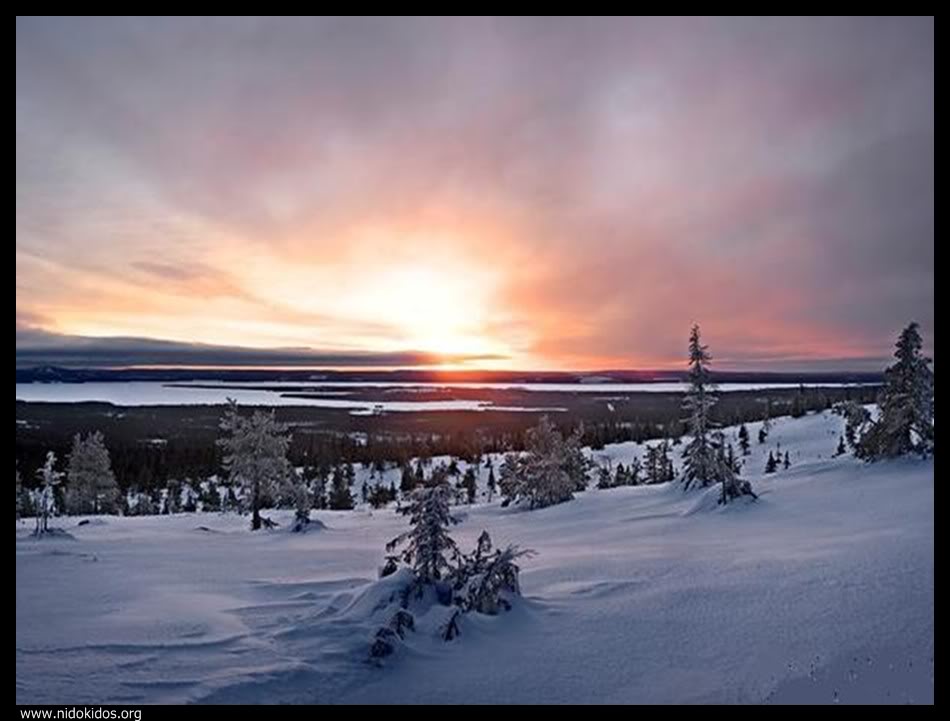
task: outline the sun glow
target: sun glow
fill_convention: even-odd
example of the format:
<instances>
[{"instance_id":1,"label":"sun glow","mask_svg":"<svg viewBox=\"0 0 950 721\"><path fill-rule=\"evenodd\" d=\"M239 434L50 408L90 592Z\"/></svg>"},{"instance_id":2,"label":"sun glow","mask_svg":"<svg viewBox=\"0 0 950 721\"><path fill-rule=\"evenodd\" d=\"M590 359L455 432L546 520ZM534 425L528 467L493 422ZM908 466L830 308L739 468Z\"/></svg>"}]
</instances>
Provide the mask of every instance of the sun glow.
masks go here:
<instances>
[{"instance_id":1,"label":"sun glow","mask_svg":"<svg viewBox=\"0 0 950 721\"><path fill-rule=\"evenodd\" d=\"M374 315L398 332L399 344L409 348L441 354L504 354L506 349L487 335L485 328L488 313L486 283L490 286L483 274L465 269L453 269L418 266L410 266L384 270L352 299L354 311L363 317Z\"/></svg>"}]
</instances>

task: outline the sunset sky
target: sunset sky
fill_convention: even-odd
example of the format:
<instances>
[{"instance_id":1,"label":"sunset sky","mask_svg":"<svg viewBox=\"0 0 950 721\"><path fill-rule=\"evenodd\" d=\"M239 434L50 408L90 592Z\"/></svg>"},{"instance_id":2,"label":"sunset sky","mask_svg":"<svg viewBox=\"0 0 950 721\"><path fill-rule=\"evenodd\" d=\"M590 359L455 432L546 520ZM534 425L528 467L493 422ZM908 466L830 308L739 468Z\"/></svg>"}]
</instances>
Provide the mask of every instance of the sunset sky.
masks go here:
<instances>
[{"instance_id":1,"label":"sunset sky","mask_svg":"<svg viewBox=\"0 0 950 721\"><path fill-rule=\"evenodd\" d=\"M690 323L699 322L721 368L876 369L905 323L918 320L932 352L934 321L934 23L932 19L334 19L328 20L18 19L16 37L16 300L18 349L100 346L74 336L123 337L126 347L185 349L196 343L260 349L305 348L334 365L411 365L444 356L468 366L575 369L681 366Z\"/></svg>"}]
</instances>

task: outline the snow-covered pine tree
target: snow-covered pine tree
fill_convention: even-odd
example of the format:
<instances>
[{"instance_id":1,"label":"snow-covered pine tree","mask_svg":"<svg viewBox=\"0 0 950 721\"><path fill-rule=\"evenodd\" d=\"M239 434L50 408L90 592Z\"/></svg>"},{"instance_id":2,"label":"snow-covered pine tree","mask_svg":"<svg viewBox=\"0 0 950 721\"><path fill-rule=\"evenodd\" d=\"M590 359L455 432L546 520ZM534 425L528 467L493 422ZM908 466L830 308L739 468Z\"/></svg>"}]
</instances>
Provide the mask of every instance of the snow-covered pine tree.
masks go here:
<instances>
[{"instance_id":1,"label":"snow-covered pine tree","mask_svg":"<svg viewBox=\"0 0 950 721\"><path fill-rule=\"evenodd\" d=\"M772 452L770 450L765 469L765 473L770 474L776 472L777 468L777 462Z\"/></svg>"},{"instance_id":2,"label":"snow-covered pine tree","mask_svg":"<svg viewBox=\"0 0 950 721\"><path fill-rule=\"evenodd\" d=\"M684 485L686 489L695 486L704 487L720 481L719 471L720 467L717 457L718 449L711 435L713 426L709 413L717 401L712 392L713 386L710 380L708 366L712 359L707 346L702 344L699 326L695 324L691 330L689 341L689 366L688 379L690 388L684 399L684 407L688 415L686 422L691 439L683 451L684 467Z\"/></svg>"},{"instance_id":3,"label":"snow-covered pine tree","mask_svg":"<svg viewBox=\"0 0 950 721\"><path fill-rule=\"evenodd\" d=\"M922 341L917 322L912 322L900 333L894 355L897 361L886 369L884 386L878 398L879 414L859 441L861 456L870 460L900 456L908 453L929 454L934 451L934 374L930 367L932 360L922 354Z\"/></svg>"},{"instance_id":4,"label":"snow-covered pine tree","mask_svg":"<svg viewBox=\"0 0 950 721\"><path fill-rule=\"evenodd\" d=\"M726 443L724 435L718 431L715 445L716 451L716 461L719 467L717 471L721 488L719 504L725 504L742 496L748 496L755 500L758 496L753 492L750 482L739 477L731 444Z\"/></svg>"},{"instance_id":5,"label":"snow-covered pine tree","mask_svg":"<svg viewBox=\"0 0 950 721\"><path fill-rule=\"evenodd\" d=\"M597 472L597 488L602 490L612 488L614 483L610 468L609 460L607 463L599 465Z\"/></svg>"},{"instance_id":6,"label":"snow-covered pine tree","mask_svg":"<svg viewBox=\"0 0 950 721\"><path fill-rule=\"evenodd\" d=\"M49 519L56 514L56 504L55 489L59 484L64 474L54 468L57 460L55 452L49 451L46 456L46 460L42 468L37 471L37 475L40 479L41 484L36 501L36 525L33 534L38 536L50 532Z\"/></svg>"},{"instance_id":7,"label":"snow-covered pine tree","mask_svg":"<svg viewBox=\"0 0 950 721\"><path fill-rule=\"evenodd\" d=\"M294 503L295 515L292 531L297 532L302 532L306 531L310 523L310 513L313 506L313 497L308 480L302 475L298 477L297 473L291 471L288 477L292 486L290 490Z\"/></svg>"},{"instance_id":8,"label":"snow-covered pine tree","mask_svg":"<svg viewBox=\"0 0 950 721\"><path fill-rule=\"evenodd\" d=\"M589 483L589 474L592 467L592 461L584 455L582 448L582 441L584 430L582 424L573 430L571 434L564 439L563 448L564 460L562 466L572 482L574 492L585 491Z\"/></svg>"},{"instance_id":9,"label":"snow-covered pine tree","mask_svg":"<svg viewBox=\"0 0 950 721\"><path fill-rule=\"evenodd\" d=\"M463 557L455 576L454 588L457 604L464 612L473 611L494 616L501 610L510 610L511 605L505 594L520 595L519 575L520 569L516 562L518 558L532 555L533 551L511 545L503 549L494 549L488 531L483 531L472 554Z\"/></svg>"},{"instance_id":10,"label":"snow-covered pine tree","mask_svg":"<svg viewBox=\"0 0 950 721\"><path fill-rule=\"evenodd\" d=\"M627 484L633 486L639 485L641 481L641 473L642 469L640 460L637 458L633 458L627 468Z\"/></svg>"},{"instance_id":11,"label":"snow-covered pine tree","mask_svg":"<svg viewBox=\"0 0 950 721\"><path fill-rule=\"evenodd\" d=\"M67 484L66 501L67 511L71 514L115 513L119 490L111 466L110 458L101 432L95 431L84 437L77 433L74 437L72 447L68 456L66 479Z\"/></svg>"},{"instance_id":12,"label":"snow-covered pine tree","mask_svg":"<svg viewBox=\"0 0 950 721\"><path fill-rule=\"evenodd\" d=\"M743 456L747 456L750 455L750 440L748 431L744 423L739 427L738 436L738 441Z\"/></svg>"},{"instance_id":13,"label":"snow-covered pine tree","mask_svg":"<svg viewBox=\"0 0 950 721\"><path fill-rule=\"evenodd\" d=\"M260 514L264 501L287 476L291 469L286 455L291 440L285 425L277 422L274 412L255 411L250 417L239 415L237 402L229 398L229 405L219 426L225 435L218 441L224 452L223 466L229 481L242 489L242 500L246 510L251 512L251 530L258 530L264 525Z\"/></svg>"},{"instance_id":14,"label":"snow-covered pine tree","mask_svg":"<svg viewBox=\"0 0 950 721\"><path fill-rule=\"evenodd\" d=\"M666 482L666 464L663 455L664 455L663 444L658 444L646 446L646 453L644 467L646 483L651 484L656 484Z\"/></svg>"},{"instance_id":15,"label":"snow-covered pine tree","mask_svg":"<svg viewBox=\"0 0 950 721\"><path fill-rule=\"evenodd\" d=\"M412 568L420 596L423 586L433 584L444 579L457 564L459 557L457 546L448 533L448 528L459 522L450 512L450 489L442 485L417 489L410 495L408 504L399 511L409 517L410 530L391 540L385 548L391 554L400 546L405 545L404 549L393 557L407 564Z\"/></svg>"},{"instance_id":16,"label":"snow-covered pine tree","mask_svg":"<svg viewBox=\"0 0 950 721\"><path fill-rule=\"evenodd\" d=\"M523 454L508 454L502 467L499 489L505 500L505 504L525 502L530 509L540 508L571 500L576 489L586 486L587 480L588 463L580 448L579 436L575 433L566 441L547 417L543 415L538 426L527 431L525 443L527 448Z\"/></svg>"},{"instance_id":17,"label":"snow-covered pine tree","mask_svg":"<svg viewBox=\"0 0 950 721\"><path fill-rule=\"evenodd\" d=\"M766 441L771 430L771 418L772 414L771 399L767 397L766 402L766 408L764 412L762 424L760 427L758 434L758 440L759 444L764 444Z\"/></svg>"}]
</instances>

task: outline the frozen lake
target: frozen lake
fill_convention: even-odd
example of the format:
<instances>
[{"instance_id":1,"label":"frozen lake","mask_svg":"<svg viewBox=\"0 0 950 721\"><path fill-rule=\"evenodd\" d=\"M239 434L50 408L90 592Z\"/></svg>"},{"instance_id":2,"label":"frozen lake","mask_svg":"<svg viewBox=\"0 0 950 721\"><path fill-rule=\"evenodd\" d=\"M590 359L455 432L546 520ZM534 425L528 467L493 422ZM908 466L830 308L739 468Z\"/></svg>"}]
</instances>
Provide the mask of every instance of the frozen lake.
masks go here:
<instances>
[{"instance_id":1,"label":"frozen lake","mask_svg":"<svg viewBox=\"0 0 950 721\"><path fill-rule=\"evenodd\" d=\"M16 384L16 399L31 402L106 402L121 406L154 405L198 405L221 404L234 397L241 405L281 406L310 406L345 409L359 414L377 411L499 410L504 411L561 411L565 409L552 405L494 405L489 399L386 400L386 392L396 389L415 392L423 396L428 392L441 392L453 388L473 390L514 390L536 392L581 393L682 392L687 384L677 382L597 384L587 383L454 383L360 382L215 382L171 383L145 381L137 382L41 383ZM798 383L724 383L719 386L719 392L781 388L798 388ZM348 399L340 395L377 388L380 392L378 399ZM331 398L304 398L292 396L290 392L307 392L338 396ZM824 387L839 387L849 384L820 384Z\"/></svg>"}]
</instances>

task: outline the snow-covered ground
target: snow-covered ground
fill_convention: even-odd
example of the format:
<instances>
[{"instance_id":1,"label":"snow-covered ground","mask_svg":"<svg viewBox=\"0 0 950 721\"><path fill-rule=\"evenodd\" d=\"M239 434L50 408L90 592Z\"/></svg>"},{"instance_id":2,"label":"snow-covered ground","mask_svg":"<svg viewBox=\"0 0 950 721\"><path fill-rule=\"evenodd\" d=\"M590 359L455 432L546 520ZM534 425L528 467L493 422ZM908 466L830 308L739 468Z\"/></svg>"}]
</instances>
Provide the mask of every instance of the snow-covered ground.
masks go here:
<instances>
[{"instance_id":1,"label":"snow-covered ground","mask_svg":"<svg viewBox=\"0 0 950 721\"><path fill-rule=\"evenodd\" d=\"M517 543L538 551L522 563L523 602L498 617L466 617L459 639L444 644L425 621L380 668L365 662L372 633L387 617L376 603L386 591L375 581L385 542L407 527L392 510L313 513L326 527L300 536L284 530L251 534L243 517L208 513L134 518L56 519L74 538L33 540L27 523L16 524L16 702L624 702L933 702L934 604L934 461L904 460L867 465L848 457L831 458L841 427L840 418L826 414L776 421L766 445L756 443L758 424L748 424L753 447L743 475L751 479L761 500L720 509L713 500L715 490L684 493L678 485L592 490L563 505L527 512L485 503L457 509L464 521L453 531L462 548L470 548L484 527L498 544ZM609 447L593 455L625 463L644 448L632 443ZM792 467L763 478L766 454L789 450Z\"/></svg>"}]
</instances>

